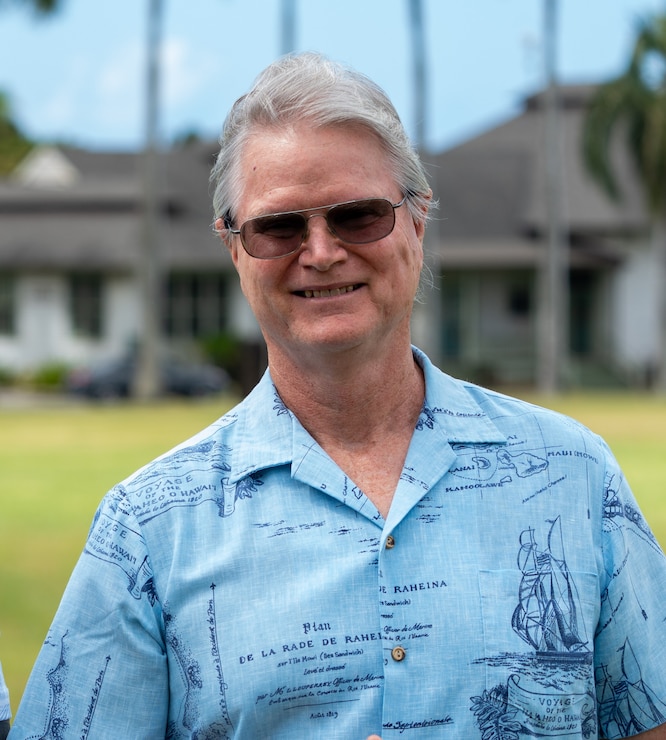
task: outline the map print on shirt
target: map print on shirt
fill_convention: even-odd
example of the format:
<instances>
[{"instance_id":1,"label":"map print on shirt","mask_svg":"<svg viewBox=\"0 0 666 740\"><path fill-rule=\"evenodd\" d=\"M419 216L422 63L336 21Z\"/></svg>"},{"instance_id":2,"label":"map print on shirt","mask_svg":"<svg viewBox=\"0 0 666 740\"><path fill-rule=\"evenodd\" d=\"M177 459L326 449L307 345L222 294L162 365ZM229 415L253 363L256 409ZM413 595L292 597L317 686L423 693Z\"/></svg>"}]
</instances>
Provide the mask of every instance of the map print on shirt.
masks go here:
<instances>
[{"instance_id":1,"label":"map print on shirt","mask_svg":"<svg viewBox=\"0 0 666 740\"><path fill-rule=\"evenodd\" d=\"M548 523L547 545L541 547L531 527L521 533L517 560L522 576L517 592L518 603L512 617L512 628L534 651L531 656L508 653L477 661L496 666L504 666L513 670L506 682L471 698L471 707L484 740L519 740L524 737L597 738L597 706L592 675L592 645L579 617L582 613L576 584L568 568L562 540L561 521L559 517ZM604 664L597 668L596 678L602 687L598 710L601 725L606 736L623 737L645 731L666 721L666 707L643 680L639 663L627 638L622 648L621 675L612 676ZM639 513L632 507L623 506L614 490L608 487L606 498L605 516L611 519L613 528L621 535L622 526L630 526L642 538L657 546ZM566 687L581 679L588 680L589 691L575 693Z\"/></svg>"},{"instance_id":2,"label":"map print on shirt","mask_svg":"<svg viewBox=\"0 0 666 740\"><path fill-rule=\"evenodd\" d=\"M616 677L609 675L606 665L599 666L597 679L602 681L602 688L599 704L600 721L605 730L618 736L625 737L648 730L655 726L666 722L666 707L643 681L640 666L627 638L622 648L622 675Z\"/></svg>"},{"instance_id":3,"label":"map print on shirt","mask_svg":"<svg viewBox=\"0 0 666 740\"><path fill-rule=\"evenodd\" d=\"M208 501L216 503L219 517L227 517L234 513L236 501L251 497L263 483L259 475L249 475L236 484L230 484L225 474L230 471L230 465L221 457L230 453L229 448L212 439L202 441L196 445L184 448L163 460L160 468L149 467L138 473L133 480L133 500L137 502L130 509L141 526L175 507L198 506ZM117 565L126 571L129 581L129 590L135 598L139 598L142 591L149 591L152 576L149 565L145 560L138 564L132 553L132 543L142 539L141 533L132 530L117 520L97 512L91 528L91 535L86 545L86 552L101 559ZM116 512L121 502L126 505L126 490L119 484L109 495L112 512ZM193 481L197 473L207 472L213 470L219 473L219 483L194 485ZM105 533L112 530L116 535L119 527L124 531L121 536L127 543L127 549L121 548L114 542L110 542Z\"/></svg>"},{"instance_id":4,"label":"map print on shirt","mask_svg":"<svg viewBox=\"0 0 666 740\"><path fill-rule=\"evenodd\" d=\"M591 641L585 630L577 585L568 567L563 545L560 516L547 524L545 544L540 544L532 527L522 530L516 555L521 580L516 585L516 604L510 623L515 634L533 650L529 653L506 653L478 661L489 665L506 667L510 672L506 682L471 698L472 706L482 737L488 740L515 740L530 736L566 738L597 737L596 705L593 678Z\"/></svg>"},{"instance_id":5,"label":"map print on shirt","mask_svg":"<svg viewBox=\"0 0 666 740\"><path fill-rule=\"evenodd\" d=\"M220 703L222 721L207 727L203 735L199 729L200 719L199 713L200 703L198 697L203 687L201 666L192 656L187 645L180 635L175 617L165 604L164 611L164 618L166 630L166 641L175 655L181 678L185 685L185 699L182 705L181 714L177 719L170 722L167 732L167 739L172 740L181 737L179 728L184 727L188 732L188 736L200 738L204 740L227 740L233 731L233 726L229 717L226 706L225 686L221 673L218 673L220 693ZM217 642L213 646L213 656L217 655Z\"/></svg>"},{"instance_id":6,"label":"map print on shirt","mask_svg":"<svg viewBox=\"0 0 666 740\"><path fill-rule=\"evenodd\" d=\"M44 643L45 649L52 649L54 653L54 667L47 672L46 678L49 688L49 694L50 700L43 734L32 740L57 740L65 736L69 729L69 710L66 687L69 669L67 656L69 651L68 638L68 632L55 639L50 631ZM93 725L96 706L103 687L105 675L111 658L108 654L99 666L99 670L94 684L90 690L89 700L87 704L87 711L78 734L81 740L86 740Z\"/></svg>"},{"instance_id":7,"label":"map print on shirt","mask_svg":"<svg viewBox=\"0 0 666 740\"><path fill-rule=\"evenodd\" d=\"M67 646L66 641L67 635L66 633L55 643L50 633L44 643L56 651L55 666L46 674L46 679L49 686L49 692L50 704L47 725L44 729L43 738L57 738L62 736L68 724L68 708L65 700L67 695L63 689L67 676Z\"/></svg>"}]
</instances>

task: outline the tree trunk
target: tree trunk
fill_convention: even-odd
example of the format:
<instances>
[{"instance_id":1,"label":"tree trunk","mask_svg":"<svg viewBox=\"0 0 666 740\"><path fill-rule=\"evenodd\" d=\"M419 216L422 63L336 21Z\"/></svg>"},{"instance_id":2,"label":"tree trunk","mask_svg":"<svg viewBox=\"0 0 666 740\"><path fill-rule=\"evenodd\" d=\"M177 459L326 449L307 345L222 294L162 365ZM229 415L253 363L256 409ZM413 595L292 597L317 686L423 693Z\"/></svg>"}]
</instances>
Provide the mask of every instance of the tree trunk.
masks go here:
<instances>
[{"instance_id":1,"label":"tree trunk","mask_svg":"<svg viewBox=\"0 0 666 740\"><path fill-rule=\"evenodd\" d=\"M158 133L159 61L162 14L162 0L149 0L146 82L146 139L143 157L143 199L142 228L138 283L140 287L142 308L141 331L139 338L137 363L133 385L133 394L136 398L145 400L159 396L161 389L158 354L162 305L161 271L158 250L158 196L157 191Z\"/></svg>"},{"instance_id":2,"label":"tree trunk","mask_svg":"<svg viewBox=\"0 0 666 740\"><path fill-rule=\"evenodd\" d=\"M544 0L544 23L545 69L547 84L544 99L544 188L546 203L546 237L538 277L537 356L537 385L540 391L547 395L557 394L561 389L566 372L569 346L568 331L569 314L568 285L568 247L563 204L563 161L560 126L560 101L556 72L557 0Z\"/></svg>"},{"instance_id":3,"label":"tree trunk","mask_svg":"<svg viewBox=\"0 0 666 740\"><path fill-rule=\"evenodd\" d=\"M421 152L425 151L426 141L426 49L424 26L424 14L421 0L409 0L409 15L412 44L413 75L415 146Z\"/></svg>"},{"instance_id":4,"label":"tree trunk","mask_svg":"<svg viewBox=\"0 0 666 740\"><path fill-rule=\"evenodd\" d=\"M281 9L281 53L284 55L294 52L296 48L296 0L282 0Z\"/></svg>"}]
</instances>

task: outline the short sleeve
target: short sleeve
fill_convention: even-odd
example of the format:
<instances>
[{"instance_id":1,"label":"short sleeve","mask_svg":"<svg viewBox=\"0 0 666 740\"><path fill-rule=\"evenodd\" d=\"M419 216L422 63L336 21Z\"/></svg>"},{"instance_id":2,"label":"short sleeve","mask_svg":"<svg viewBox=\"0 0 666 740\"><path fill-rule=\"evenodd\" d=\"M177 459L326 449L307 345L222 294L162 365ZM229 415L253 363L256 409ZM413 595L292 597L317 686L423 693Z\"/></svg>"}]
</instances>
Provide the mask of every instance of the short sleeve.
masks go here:
<instances>
[{"instance_id":1,"label":"short sleeve","mask_svg":"<svg viewBox=\"0 0 666 740\"><path fill-rule=\"evenodd\" d=\"M604 585L601 595L601 608L595 643L595 669L600 725L608 739L624 738L655 727L666 722L666 674L663 669L666 659L666 559L643 515L626 480L613 456L608 452L603 503L602 526Z\"/></svg>"},{"instance_id":2,"label":"short sleeve","mask_svg":"<svg viewBox=\"0 0 666 740\"><path fill-rule=\"evenodd\" d=\"M97 511L82 555L74 570L48 634L39 654L17 713L12 733L17 737L40 737L49 730L64 740L91 736L99 739L125 737L152 739L165 736L168 705L168 679L160 605L154 590L151 565L143 536L122 488L118 487L108 494Z\"/></svg>"}]
</instances>

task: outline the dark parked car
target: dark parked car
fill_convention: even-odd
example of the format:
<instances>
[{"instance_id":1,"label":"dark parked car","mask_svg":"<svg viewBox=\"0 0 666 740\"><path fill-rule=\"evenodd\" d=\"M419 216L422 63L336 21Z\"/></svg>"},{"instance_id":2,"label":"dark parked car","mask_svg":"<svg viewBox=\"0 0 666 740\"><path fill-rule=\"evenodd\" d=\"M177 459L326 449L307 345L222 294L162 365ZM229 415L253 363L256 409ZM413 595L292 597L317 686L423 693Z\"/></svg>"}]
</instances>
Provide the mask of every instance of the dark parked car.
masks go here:
<instances>
[{"instance_id":1,"label":"dark parked car","mask_svg":"<svg viewBox=\"0 0 666 740\"><path fill-rule=\"evenodd\" d=\"M71 393L96 399L124 398L129 396L136 364L135 356L130 355L87 367L78 368L71 371L67 378L67 390ZM229 387L229 377L225 371L218 367L210 364L193 362L170 356L161 358L159 364L161 386L164 393L185 396L200 396L218 393Z\"/></svg>"}]
</instances>

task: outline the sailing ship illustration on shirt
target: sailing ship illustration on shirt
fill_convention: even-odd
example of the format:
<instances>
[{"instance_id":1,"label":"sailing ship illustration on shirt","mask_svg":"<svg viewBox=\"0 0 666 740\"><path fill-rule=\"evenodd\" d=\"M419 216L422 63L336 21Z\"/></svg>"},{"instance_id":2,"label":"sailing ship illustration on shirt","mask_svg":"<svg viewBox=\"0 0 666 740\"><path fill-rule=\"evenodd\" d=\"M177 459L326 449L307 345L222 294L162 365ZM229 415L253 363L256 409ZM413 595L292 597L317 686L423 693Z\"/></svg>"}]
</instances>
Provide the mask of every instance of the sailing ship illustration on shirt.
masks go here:
<instances>
[{"instance_id":1,"label":"sailing ship illustration on shirt","mask_svg":"<svg viewBox=\"0 0 666 740\"><path fill-rule=\"evenodd\" d=\"M538 659L565 664L589 662L592 656L584 624L579 619L581 608L576 588L568 568L564 551L560 516L551 522L546 548L540 548L535 539L535 529L529 528L521 532L518 565L523 574L519 589L519 601L512 615L512 627L521 638L535 649Z\"/></svg>"},{"instance_id":2,"label":"sailing ship illustration on shirt","mask_svg":"<svg viewBox=\"0 0 666 740\"><path fill-rule=\"evenodd\" d=\"M622 647L621 676L615 677L610 674L606 665L601 665L598 669L597 680L601 688L599 704L600 723L608 736L619 736L624 737L645 731L666 722L666 707L654 694L643 680L640 667L628 638Z\"/></svg>"}]
</instances>

